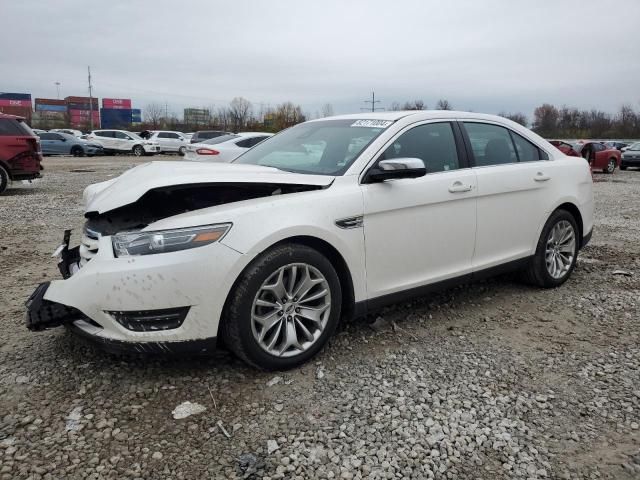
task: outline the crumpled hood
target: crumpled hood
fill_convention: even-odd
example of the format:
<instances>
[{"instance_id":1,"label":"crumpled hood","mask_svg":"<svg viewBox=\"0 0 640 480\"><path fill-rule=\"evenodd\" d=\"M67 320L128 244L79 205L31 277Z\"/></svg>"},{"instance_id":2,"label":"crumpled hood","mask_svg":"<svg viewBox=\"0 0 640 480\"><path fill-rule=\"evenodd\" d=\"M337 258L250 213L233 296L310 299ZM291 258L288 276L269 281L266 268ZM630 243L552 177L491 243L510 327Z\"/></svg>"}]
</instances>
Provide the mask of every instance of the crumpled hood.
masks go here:
<instances>
[{"instance_id":1,"label":"crumpled hood","mask_svg":"<svg viewBox=\"0 0 640 480\"><path fill-rule=\"evenodd\" d=\"M90 185L84 191L83 198L86 212L94 212L103 213L135 202L147 192L157 188L177 185L198 184L250 183L271 184L310 185L322 187L330 185L335 180L333 176L300 174L287 172L270 167L229 163L209 163L176 161L160 162L156 161L137 166L110 180Z\"/></svg>"}]
</instances>

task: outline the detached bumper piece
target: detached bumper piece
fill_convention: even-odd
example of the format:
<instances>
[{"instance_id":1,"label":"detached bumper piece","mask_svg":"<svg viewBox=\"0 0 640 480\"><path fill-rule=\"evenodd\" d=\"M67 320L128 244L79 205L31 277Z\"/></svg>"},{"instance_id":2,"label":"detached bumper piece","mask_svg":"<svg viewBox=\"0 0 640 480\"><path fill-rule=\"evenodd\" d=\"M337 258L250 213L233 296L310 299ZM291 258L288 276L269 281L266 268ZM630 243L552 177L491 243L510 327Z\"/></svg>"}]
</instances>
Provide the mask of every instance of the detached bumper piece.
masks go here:
<instances>
[{"instance_id":1,"label":"detached bumper piece","mask_svg":"<svg viewBox=\"0 0 640 480\"><path fill-rule=\"evenodd\" d=\"M145 311L113 311L107 312L121 325L129 330L139 332L169 330L179 328L182 324L190 308L188 307L166 309Z\"/></svg>"},{"instance_id":2,"label":"detached bumper piece","mask_svg":"<svg viewBox=\"0 0 640 480\"><path fill-rule=\"evenodd\" d=\"M43 298L49 286L50 282L46 282L39 285L31 295L25 304L27 308L25 316L26 324L28 329L34 331L40 331L64 325L81 318L85 318L84 314L75 308L46 300Z\"/></svg>"}]
</instances>

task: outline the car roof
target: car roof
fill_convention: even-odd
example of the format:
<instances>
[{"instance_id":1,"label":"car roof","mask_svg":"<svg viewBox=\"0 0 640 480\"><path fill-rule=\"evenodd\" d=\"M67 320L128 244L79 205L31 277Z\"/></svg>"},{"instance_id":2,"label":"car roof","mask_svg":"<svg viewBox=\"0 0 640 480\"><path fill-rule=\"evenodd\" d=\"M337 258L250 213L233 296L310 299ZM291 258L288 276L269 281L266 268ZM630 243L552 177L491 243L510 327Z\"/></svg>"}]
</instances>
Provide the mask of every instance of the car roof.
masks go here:
<instances>
[{"instance_id":1,"label":"car roof","mask_svg":"<svg viewBox=\"0 0 640 480\"><path fill-rule=\"evenodd\" d=\"M476 119L485 120L497 120L504 122L504 118L496 115L484 114L480 113L459 111L447 110L411 110L407 111L364 112L359 113L334 116L313 120L314 121L341 120L341 119L348 120L368 119L375 120L386 120L395 121L407 117L415 117L416 120L420 120L448 118Z\"/></svg>"}]
</instances>

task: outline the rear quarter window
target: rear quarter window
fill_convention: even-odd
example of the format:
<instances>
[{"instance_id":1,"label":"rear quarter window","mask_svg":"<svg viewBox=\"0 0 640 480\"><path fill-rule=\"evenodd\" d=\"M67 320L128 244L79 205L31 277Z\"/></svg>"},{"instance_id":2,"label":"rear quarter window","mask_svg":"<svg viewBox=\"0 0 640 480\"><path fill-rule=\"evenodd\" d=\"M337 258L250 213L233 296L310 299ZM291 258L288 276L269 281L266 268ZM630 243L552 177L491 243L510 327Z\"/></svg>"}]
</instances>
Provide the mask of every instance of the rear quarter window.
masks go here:
<instances>
[{"instance_id":1,"label":"rear quarter window","mask_svg":"<svg viewBox=\"0 0 640 480\"><path fill-rule=\"evenodd\" d=\"M0 136L17 136L34 135L30 133L25 129L23 129L18 121L12 119L0 118Z\"/></svg>"}]
</instances>

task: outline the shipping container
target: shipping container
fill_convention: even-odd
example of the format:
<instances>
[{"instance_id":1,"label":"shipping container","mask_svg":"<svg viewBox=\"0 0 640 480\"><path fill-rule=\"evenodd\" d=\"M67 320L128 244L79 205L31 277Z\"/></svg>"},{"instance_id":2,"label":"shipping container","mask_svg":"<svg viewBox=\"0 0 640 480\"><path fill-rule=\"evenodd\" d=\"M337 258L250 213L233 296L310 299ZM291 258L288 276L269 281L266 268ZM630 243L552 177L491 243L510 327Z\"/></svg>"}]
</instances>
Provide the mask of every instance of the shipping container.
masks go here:
<instances>
[{"instance_id":1,"label":"shipping container","mask_svg":"<svg viewBox=\"0 0 640 480\"><path fill-rule=\"evenodd\" d=\"M40 104L45 105L51 105L66 106L67 102L65 100L59 99L37 98L36 98L34 102L36 106Z\"/></svg>"},{"instance_id":2,"label":"shipping container","mask_svg":"<svg viewBox=\"0 0 640 480\"><path fill-rule=\"evenodd\" d=\"M89 97L73 96L64 97L67 104L71 103L88 104L93 103L97 108L98 104L98 98L96 97Z\"/></svg>"},{"instance_id":3,"label":"shipping container","mask_svg":"<svg viewBox=\"0 0 640 480\"><path fill-rule=\"evenodd\" d=\"M11 115L13 115L25 118L29 123L31 120L32 112L31 107L6 106L0 106L0 112Z\"/></svg>"},{"instance_id":4,"label":"shipping container","mask_svg":"<svg viewBox=\"0 0 640 480\"><path fill-rule=\"evenodd\" d=\"M65 112L53 111L39 110L33 113L33 118L43 120L67 120L67 113Z\"/></svg>"},{"instance_id":5,"label":"shipping container","mask_svg":"<svg viewBox=\"0 0 640 480\"><path fill-rule=\"evenodd\" d=\"M31 108L31 102L30 100L8 99L0 99L0 106L7 107L24 107Z\"/></svg>"},{"instance_id":6,"label":"shipping container","mask_svg":"<svg viewBox=\"0 0 640 480\"><path fill-rule=\"evenodd\" d=\"M92 115L92 114L95 116L99 114L99 110L79 109L68 109L69 114L73 116L83 116L88 117Z\"/></svg>"},{"instance_id":7,"label":"shipping container","mask_svg":"<svg viewBox=\"0 0 640 480\"><path fill-rule=\"evenodd\" d=\"M106 109L104 108L100 110L101 122L102 128L125 129L131 128L132 118L132 109Z\"/></svg>"},{"instance_id":8,"label":"shipping container","mask_svg":"<svg viewBox=\"0 0 640 480\"><path fill-rule=\"evenodd\" d=\"M86 103L67 103L67 105L68 109L79 110L88 110L92 109L97 112L99 109L97 105L93 105L93 109L91 105L92 104Z\"/></svg>"},{"instance_id":9,"label":"shipping container","mask_svg":"<svg viewBox=\"0 0 640 480\"><path fill-rule=\"evenodd\" d=\"M40 104L36 104L35 109L37 111L41 111L62 112L67 112L67 107L64 105L54 105Z\"/></svg>"},{"instance_id":10,"label":"shipping container","mask_svg":"<svg viewBox=\"0 0 640 480\"><path fill-rule=\"evenodd\" d=\"M0 99L21 100L25 100L31 102L31 94L23 93L14 93L0 92Z\"/></svg>"},{"instance_id":11,"label":"shipping container","mask_svg":"<svg viewBox=\"0 0 640 480\"><path fill-rule=\"evenodd\" d=\"M131 99L124 99L106 98L102 98L102 104L103 108L112 109L131 109L132 102Z\"/></svg>"}]
</instances>

